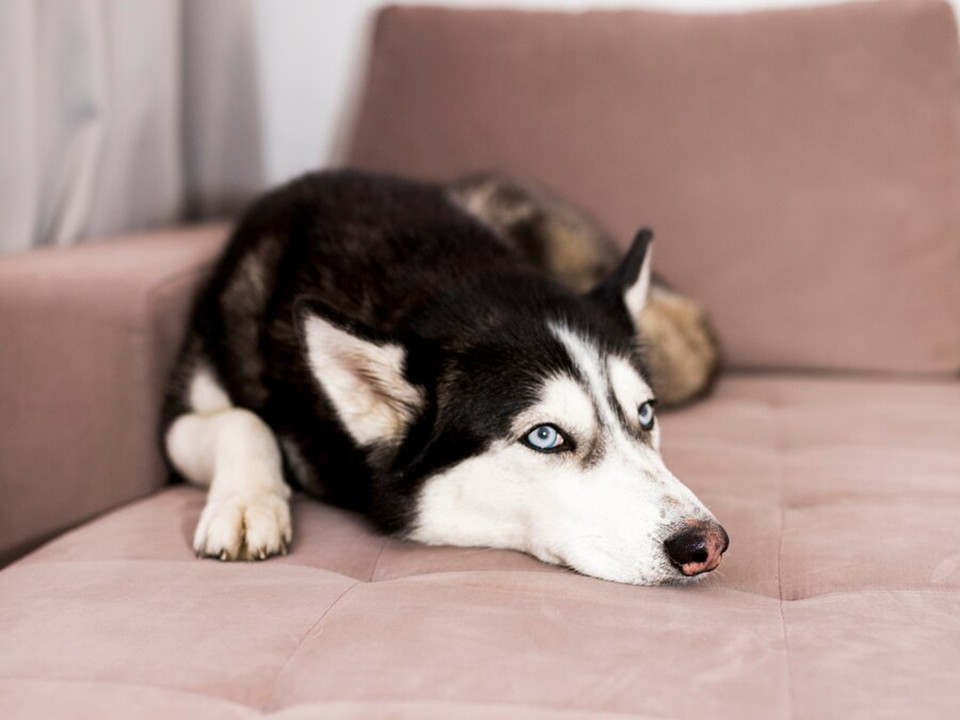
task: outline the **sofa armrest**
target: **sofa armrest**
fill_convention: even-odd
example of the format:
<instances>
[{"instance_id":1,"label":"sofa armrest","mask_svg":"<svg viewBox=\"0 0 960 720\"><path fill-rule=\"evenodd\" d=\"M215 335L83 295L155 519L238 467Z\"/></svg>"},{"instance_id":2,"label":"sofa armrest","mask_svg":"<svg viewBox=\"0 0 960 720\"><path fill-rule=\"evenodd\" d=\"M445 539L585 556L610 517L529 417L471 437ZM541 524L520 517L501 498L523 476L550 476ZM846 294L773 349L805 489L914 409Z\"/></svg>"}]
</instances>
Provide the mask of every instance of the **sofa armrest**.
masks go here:
<instances>
[{"instance_id":1,"label":"sofa armrest","mask_svg":"<svg viewBox=\"0 0 960 720\"><path fill-rule=\"evenodd\" d=\"M152 492L167 479L159 451L157 423L165 379L176 354L193 291L227 238L227 225L219 224L149 233L65 249L46 249L0 258L0 565L9 561L48 538L103 511Z\"/></svg>"}]
</instances>

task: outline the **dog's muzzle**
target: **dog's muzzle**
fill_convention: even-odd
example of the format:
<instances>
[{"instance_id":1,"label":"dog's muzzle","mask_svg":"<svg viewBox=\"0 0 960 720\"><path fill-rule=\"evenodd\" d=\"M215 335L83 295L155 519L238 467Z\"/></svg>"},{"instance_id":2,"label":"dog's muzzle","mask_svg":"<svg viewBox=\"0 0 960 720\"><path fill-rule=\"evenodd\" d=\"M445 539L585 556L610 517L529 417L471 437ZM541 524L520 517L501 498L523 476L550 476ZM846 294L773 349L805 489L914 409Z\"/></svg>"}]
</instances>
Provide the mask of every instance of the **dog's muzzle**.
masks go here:
<instances>
[{"instance_id":1,"label":"dog's muzzle","mask_svg":"<svg viewBox=\"0 0 960 720\"><path fill-rule=\"evenodd\" d=\"M714 522L696 522L690 524L684 529L664 542L665 549L672 564L685 576L693 576L714 570L720 563L723 554L729 546L729 538L723 527Z\"/></svg>"}]
</instances>

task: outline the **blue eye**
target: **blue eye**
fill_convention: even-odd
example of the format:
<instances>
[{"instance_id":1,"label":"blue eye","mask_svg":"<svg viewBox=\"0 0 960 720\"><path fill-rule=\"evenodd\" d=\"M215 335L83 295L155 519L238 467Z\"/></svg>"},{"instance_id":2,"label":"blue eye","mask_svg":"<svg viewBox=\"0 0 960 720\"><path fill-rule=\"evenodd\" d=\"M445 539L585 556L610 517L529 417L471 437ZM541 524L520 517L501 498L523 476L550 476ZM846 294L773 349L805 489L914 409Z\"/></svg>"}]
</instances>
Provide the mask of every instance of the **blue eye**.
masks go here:
<instances>
[{"instance_id":1,"label":"blue eye","mask_svg":"<svg viewBox=\"0 0 960 720\"><path fill-rule=\"evenodd\" d=\"M554 452L560 450L565 446L566 442L564 437L558 429L552 425L547 424L538 426L528 433L523 440L529 447L540 452Z\"/></svg>"},{"instance_id":2,"label":"blue eye","mask_svg":"<svg viewBox=\"0 0 960 720\"><path fill-rule=\"evenodd\" d=\"M653 428L655 421L655 416L654 407L657 401L651 400L640 405L638 412L638 417L640 425L645 431L649 431Z\"/></svg>"}]
</instances>

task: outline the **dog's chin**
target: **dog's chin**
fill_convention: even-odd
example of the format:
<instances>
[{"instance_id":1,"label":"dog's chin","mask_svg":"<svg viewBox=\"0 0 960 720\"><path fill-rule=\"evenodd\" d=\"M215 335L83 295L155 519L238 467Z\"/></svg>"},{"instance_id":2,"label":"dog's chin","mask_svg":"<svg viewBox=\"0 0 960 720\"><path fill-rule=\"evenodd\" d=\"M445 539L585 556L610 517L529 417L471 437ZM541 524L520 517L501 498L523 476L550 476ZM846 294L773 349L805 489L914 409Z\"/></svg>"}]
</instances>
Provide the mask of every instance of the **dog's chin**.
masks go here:
<instances>
[{"instance_id":1,"label":"dog's chin","mask_svg":"<svg viewBox=\"0 0 960 720\"><path fill-rule=\"evenodd\" d=\"M634 583L639 585L654 586L682 587L696 585L700 584L706 581L709 573L692 576L687 576L670 565L648 580Z\"/></svg>"},{"instance_id":2,"label":"dog's chin","mask_svg":"<svg viewBox=\"0 0 960 720\"><path fill-rule=\"evenodd\" d=\"M678 587L696 585L706 582L713 572L703 573L692 576L685 575L678 569L668 562L644 574L613 573L608 571L599 572L595 570L577 567L565 562L556 562L550 564L558 564L581 575L614 583L647 587L666 586Z\"/></svg>"},{"instance_id":3,"label":"dog's chin","mask_svg":"<svg viewBox=\"0 0 960 720\"><path fill-rule=\"evenodd\" d=\"M671 568L671 573L665 580L660 583L661 585L676 586L689 586L702 584L708 582L714 573L703 573L692 576L685 575L678 570Z\"/></svg>"}]
</instances>

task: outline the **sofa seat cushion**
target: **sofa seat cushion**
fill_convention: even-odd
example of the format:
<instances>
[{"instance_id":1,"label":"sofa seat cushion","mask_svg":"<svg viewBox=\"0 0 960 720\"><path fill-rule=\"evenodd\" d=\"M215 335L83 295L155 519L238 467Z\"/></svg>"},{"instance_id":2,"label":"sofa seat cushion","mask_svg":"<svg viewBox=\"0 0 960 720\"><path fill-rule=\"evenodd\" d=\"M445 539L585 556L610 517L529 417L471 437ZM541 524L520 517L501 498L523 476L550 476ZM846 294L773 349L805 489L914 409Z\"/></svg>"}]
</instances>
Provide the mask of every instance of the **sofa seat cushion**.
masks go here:
<instances>
[{"instance_id":1,"label":"sofa seat cushion","mask_svg":"<svg viewBox=\"0 0 960 720\"><path fill-rule=\"evenodd\" d=\"M291 555L261 563L232 564L194 559L189 542L203 502L202 491L175 486L72 531L0 573L0 717L249 718L271 713L281 718L501 718L647 717L652 718L954 717L960 693L960 383L769 375L727 377L709 401L662 417L667 463L711 506L729 531L733 543L720 569L704 582L687 588L630 587L587 578L516 553L479 549L429 548L377 535L357 516L302 498L295 500L296 539Z\"/></svg>"}]
</instances>

